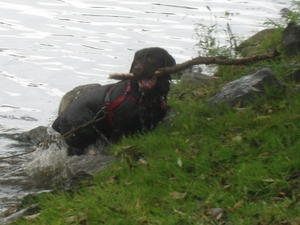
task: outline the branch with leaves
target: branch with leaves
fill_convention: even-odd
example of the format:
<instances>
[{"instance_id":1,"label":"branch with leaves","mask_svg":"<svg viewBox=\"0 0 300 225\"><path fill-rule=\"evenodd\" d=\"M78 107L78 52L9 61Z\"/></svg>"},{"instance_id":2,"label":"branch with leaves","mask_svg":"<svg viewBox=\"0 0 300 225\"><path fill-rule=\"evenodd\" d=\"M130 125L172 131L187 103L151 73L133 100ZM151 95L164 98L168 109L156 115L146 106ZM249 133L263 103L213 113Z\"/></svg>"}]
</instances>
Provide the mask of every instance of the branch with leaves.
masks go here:
<instances>
[{"instance_id":1,"label":"branch with leaves","mask_svg":"<svg viewBox=\"0 0 300 225\"><path fill-rule=\"evenodd\" d=\"M213 64L222 65L243 65L260 61L274 58L280 55L279 51L275 51L268 53L260 55L257 55L250 57L235 59L230 59L222 57L202 57L200 56L187 61L180 64L176 64L175 66L170 67L166 67L158 69L154 74L154 77L157 77L167 73L168 74L170 74L178 72L199 64L209 65ZM116 79L120 80L129 79L133 77L133 74L129 73L123 74L114 73L116 74L111 74L110 73L109 78L114 79Z\"/></svg>"}]
</instances>

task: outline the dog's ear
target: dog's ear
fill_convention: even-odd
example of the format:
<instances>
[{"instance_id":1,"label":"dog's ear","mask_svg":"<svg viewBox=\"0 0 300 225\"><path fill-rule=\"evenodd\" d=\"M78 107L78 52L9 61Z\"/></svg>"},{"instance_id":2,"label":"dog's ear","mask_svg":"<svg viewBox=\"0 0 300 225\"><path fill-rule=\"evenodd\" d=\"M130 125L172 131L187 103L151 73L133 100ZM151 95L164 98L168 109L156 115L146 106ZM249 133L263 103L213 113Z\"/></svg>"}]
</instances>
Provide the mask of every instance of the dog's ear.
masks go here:
<instances>
[{"instance_id":1,"label":"dog's ear","mask_svg":"<svg viewBox=\"0 0 300 225\"><path fill-rule=\"evenodd\" d=\"M176 65L176 62L174 58L168 53L167 52L164 58L164 67L167 67Z\"/></svg>"},{"instance_id":2,"label":"dog's ear","mask_svg":"<svg viewBox=\"0 0 300 225\"><path fill-rule=\"evenodd\" d=\"M129 72L129 73L133 73L134 65L135 67L135 62L141 50L140 50L135 53L132 63L131 64L131 66Z\"/></svg>"},{"instance_id":3,"label":"dog's ear","mask_svg":"<svg viewBox=\"0 0 300 225\"><path fill-rule=\"evenodd\" d=\"M133 73L133 70L135 63L134 59L133 61L130 68L129 73Z\"/></svg>"}]
</instances>

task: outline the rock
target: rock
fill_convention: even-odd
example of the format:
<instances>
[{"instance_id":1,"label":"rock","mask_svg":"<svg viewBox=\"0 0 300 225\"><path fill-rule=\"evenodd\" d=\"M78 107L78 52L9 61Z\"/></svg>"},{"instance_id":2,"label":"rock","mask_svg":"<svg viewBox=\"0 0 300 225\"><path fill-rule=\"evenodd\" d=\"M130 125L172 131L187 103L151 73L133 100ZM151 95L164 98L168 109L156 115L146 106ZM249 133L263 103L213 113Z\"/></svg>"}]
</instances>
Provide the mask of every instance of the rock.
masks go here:
<instances>
[{"instance_id":1,"label":"rock","mask_svg":"<svg viewBox=\"0 0 300 225\"><path fill-rule=\"evenodd\" d=\"M195 65L186 69L173 74L171 74L172 78L173 79L180 80L182 76L183 75L187 73L201 73L202 71L202 67L198 65Z\"/></svg>"},{"instance_id":2,"label":"rock","mask_svg":"<svg viewBox=\"0 0 300 225\"><path fill-rule=\"evenodd\" d=\"M196 85L200 86L202 85L206 85L213 82L217 79L218 79L217 77L205 75L201 73L197 72L193 72L189 73L186 73L181 76L181 81L183 84Z\"/></svg>"},{"instance_id":3,"label":"rock","mask_svg":"<svg viewBox=\"0 0 300 225\"><path fill-rule=\"evenodd\" d=\"M266 40L270 40L275 33L280 31L278 30L280 29L274 28L270 29L265 29L257 33L241 43L238 47L237 45L236 51L240 52L242 55L246 56L250 56L258 54L259 54L263 53L261 52L263 48L261 47L261 43Z\"/></svg>"},{"instance_id":4,"label":"rock","mask_svg":"<svg viewBox=\"0 0 300 225\"><path fill-rule=\"evenodd\" d=\"M263 69L252 75L248 75L224 85L221 91L210 99L209 100L209 106L214 107L221 103L224 103L232 107L236 105L240 102L242 106L246 106L247 103L253 101L257 95L262 95L265 91L265 87L278 86L282 86L281 82L277 78L269 69Z\"/></svg>"},{"instance_id":5,"label":"rock","mask_svg":"<svg viewBox=\"0 0 300 225\"><path fill-rule=\"evenodd\" d=\"M293 82L298 84L299 82L300 84L300 69L298 68L299 69L295 69L292 73L288 74L283 77L282 77L281 81L286 82Z\"/></svg>"},{"instance_id":6,"label":"rock","mask_svg":"<svg viewBox=\"0 0 300 225\"><path fill-rule=\"evenodd\" d=\"M288 19L289 14L292 13L292 10L291 10L287 8L284 8L280 10L280 14L282 18Z\"/></svg>"},{"instance_id":7,"label":"rock","mask_svg":"<svg viewBox=\"0 0 300 225\"><path fill-rule=\"evenodd\" d=\"M300 50L300 26L292 22L293 23L289 23L287 27L283 30L282 35L282 44L283 48L287 51L287 54L292 55L299 54Z\"/></svg>"},{"instance_id":8,"label":"rock","mask_svg":"<svg viewBox=\"0 0 300 225\"><path fill-rule=\"evenodd\" d=\"M30 143L35 144L33 145L38 145L44 141L48 136L47 129L47 127L43 126L39 126L35 128L25 132L18 134L13 138L19 141Z\"/></svg>"}]
</instances>

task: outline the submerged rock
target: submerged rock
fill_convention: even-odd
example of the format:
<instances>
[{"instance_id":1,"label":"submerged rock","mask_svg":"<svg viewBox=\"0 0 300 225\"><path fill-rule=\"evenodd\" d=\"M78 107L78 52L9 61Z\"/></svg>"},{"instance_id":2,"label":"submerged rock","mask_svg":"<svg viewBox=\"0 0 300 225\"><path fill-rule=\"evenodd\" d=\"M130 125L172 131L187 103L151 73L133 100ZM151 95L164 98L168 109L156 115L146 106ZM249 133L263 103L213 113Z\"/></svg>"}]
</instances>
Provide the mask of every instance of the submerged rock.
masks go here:
<instances>
[{"instance_id":1,"label":"submerged rock","mask_svg":"<svg viewBox=\"0 0 300 225\"><path fill-rule=\"evenodd\" d=\"M262 69L256 73L251 75L244 76L237 80L231 82L225 85L219 93L212 97L209 101L209 106L214 107L221 103L227 104L232 107L240 103L243 107L249 102L253 101L257 95L261 95L265 93L266 87L277 86L281 86L282 84L272 72L268 69Z\"/></svg>"},{"instance_id":2,"label":"submerged rock","mask_svg":"<svg viewBox=\"0 0 300 225\"><path fill-rule=\"evenodd\" d=\"M19 134L14 135L14 137L13 138L17 140L22 142L26 142L31 143L37 146L46 140L48 136L48 132L47 131L48 127L44 126L39 126L37 127L25 132L23 132Z\"/></svg>"}]
</instances>

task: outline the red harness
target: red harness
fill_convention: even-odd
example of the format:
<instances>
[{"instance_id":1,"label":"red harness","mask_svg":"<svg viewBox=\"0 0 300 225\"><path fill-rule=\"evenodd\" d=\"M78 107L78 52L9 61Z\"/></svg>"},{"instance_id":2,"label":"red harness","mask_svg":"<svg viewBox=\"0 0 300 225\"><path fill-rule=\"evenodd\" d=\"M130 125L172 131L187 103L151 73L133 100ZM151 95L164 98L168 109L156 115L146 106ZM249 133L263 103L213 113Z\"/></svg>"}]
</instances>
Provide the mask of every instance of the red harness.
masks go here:
<instances>
[{"instance_id":1,"label":"red harness","mask_svg":"<svg viewBox=\"0 0 300 225\"><path fill-rule=\"evenodd\" d=\"M105 101L105 106L108 114L108 118L111 126L115 125L114 124L113 114L113 110L117 107L122 103L128 99L140 105L143 105L147 107L152 107L157 104L155 104L147 102L144 102L142 99L138 100L137 100L130 95L131 86L131 82L129 79L127 82L127 86L124 94L116 99L115 101L111 102L110 99L110 95L113 89L113 85L106 94ZM165 109L166 107L165 101L163 96L160 96L160 104L161 109Z\"/></svg>"}]
</instances>

